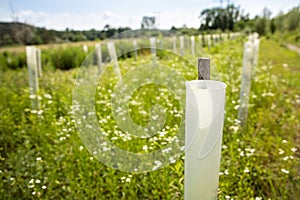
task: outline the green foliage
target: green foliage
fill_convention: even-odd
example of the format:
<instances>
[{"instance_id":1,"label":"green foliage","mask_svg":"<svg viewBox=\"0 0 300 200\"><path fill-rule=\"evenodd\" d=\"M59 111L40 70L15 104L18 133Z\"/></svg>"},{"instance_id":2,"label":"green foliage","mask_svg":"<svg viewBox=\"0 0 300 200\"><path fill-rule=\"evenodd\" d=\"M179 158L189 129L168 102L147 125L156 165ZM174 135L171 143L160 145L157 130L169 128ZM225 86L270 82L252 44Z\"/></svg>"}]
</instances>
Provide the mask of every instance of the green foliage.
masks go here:
<instances>
[{"instance_id":1,"label":"green foliage","mask_svg":"<svg viewBox=\"0 0 300 200\"><path fill-rule=\"evenodd\" d=\"M245 21L249 20L249 18L248 14L244 15L240 8L235 6L233 4L229 5L225 8L219 7L209 9L205 9L201 12L200 17L202 21L201 20L200 30L215 30L219 29L223 31L228 30L233 31L234 29L235 24L239 21Z\"/></svg>"},{"instance_id":2,"label":"green foliage","mask_svg":"<svg viewBox=\"0 0 300 200\"><path fill-rule=\"evenodd\" d=\"M287 15L287 27L289 31L292 31L300 28L300 6L297 7L292 9Z\"/></svg>"},{"instance_id":3,"label":"green foliage","mask_svg":"<svg viewBox=\"0 0 300 200\"><path fill-rule=\"evenodd\" d=\"M99 162L84 148L74 124L75 120L72 111L72 90L77 69L66 71L57 70L44 72L44 76L40 80L40 90L37 95L29 95L27 68L8 70L0 74L0 151L0 199L183 199L184 167L184 158L179 159L168 167L150 173L129 173L117 171L107 167ZM215 64L219 79L227 83L226 96L226 115L224 125L222 155L218 196L219 199L297 199L300 195L299 117L299 104L300 98L298 89L300 85L299 68L299 56L295 53L289 51L273 40L261 40L260 59L254 75L250 97L250 107L247 126L243 130L237 121L239 92L241 77L241 70L243 51L243 39L237 39L210 48L212 63ZM130 104L131 112L135 121L142 125L147 121L150 115L149 108L153 99L147 98L152 91L158 89L167 98L159 100L169 111L179 108L178 104L168 104L174 102L172 94L163 88L157 88L153 85L145 85L139 89L145 94L140 97L136 91L131 99L142 104ZM188 80L196 78L196 69L174 55L169 55L165 53L158 58L158 62L185 74ZM97 100L109 101L116 80L110 76L113 71L110 66L104 76L105 80L102 84L110 88L100 87L101 95L96 95ZM138 63L131 58L121 60L119 64L123 75L134 67L151 62L151 56L145 55ZM124 136L116 131L111 133L110 137L116 136L114 143L137 152L143 152L141 143L135 140L133 145L123 141ZM82 48L70 47L56 51L74 58L81 57ZM109 104L102 105L102 101L96 104L98 115L106 115L110 108ZM46 62L51 62L60 55L49 50L44 52ZM30 99L38 100L40 108L36 110L31 109ZM109 121L105 123L107 129L114 129L114 124ZM146 115L141 116L139 111L144 111ZM167 123L175 123L179 122L171 120ZM5 54L1 54L1 61ZM170 130L166 134L173 134Z\"/></svg>"},{"instance_id":4,"label":"green foliage","mask_svg":"<svg viewBox=\"0 0 300 200\"><path fill-rule=\"evenodd\" d=\"M274 41L262 39L261 43L260 54L260 61L255 71L255 75L252 81L250 97L250 107L247 126L243 129L240 128L236 120L238 108L240 77L241 69L236 66L241 66L242 50L237 48L236 44L222 45L222 54L217 54L213 56L217 62L216 66L226 66L226 72L222 78L227 84L227 97L226 116L223 139L223 149L221 165L220 188L219 199L254 199L257 197L264 199L296 199L299 195L300 187L299 183L300 179L300 164L299 153L293 153L295 146L299 151L299 127L296 127L300 120L295 118L300 112L299 107L295 107L297 99L300 98L295 88L299 87L299 74L295 73L299 68L300 59L296 52L291 52L284 48ZM226 59L222 56L223 52L226 56ZM278 50L273 51L274 47Z\"/></svg>"},{"instance_id":5,"label":"green foliage","mask_svg":"<svg viewBox=\"0 0 300 200\"><path fill-rule=\"evenodd\" d=\"M0 54L0 69L4 70L9 69L16 69L21 68L25 66L26 66L26 56L24 52L11 52L5 51Z\"/></svg>"},{"instance_id":6,"label":"green foliage","mask_svg":"<svg viewBox=\"0 0 300 200\"><path fill-rule=\"evenodd\" d=\"M287 13L286 14L282 13L278 14L274 19L275 30L281 35L283 36L286 35L290 35L290 33L295 33L293 32L299 33L300 29L300 6L293 8ZM297 40L297 35L299 34L294 34L296 36L295 40ZM295 41L292 42L295 43Z\"/></svg>"},{"instance_id":7,"label":"green foliage","mask_svg":"<svg viewBox=\"0 0 300 200\"><path fill-rule=\"evenodd\" d=\"M80 66L86 56L86 54L81 47L75 47L71 46L67 48L54 49L56 50L51 51L50 56L51 62L52 64L56 69L67 70L78 67Z\"/></svg>"},{"instance_id":8,"label":"green foliage","mask_svg":"<svg viewBox=\"0 0 300 200\"><path fill-rule=\"evenodd\" d=\"M265 7L262 12L261 16L256 16L255 20L254 27L253 26L255 32L256 32L260 35L267 35L271 33L275 32L275 28L274 23L272 25L272 21L270 17L271 15L271 11L267 8Z\"/></svg>"},{"instance_id":9,"label":"green foliage","mask_svg":"<svg viewBox=\"0 0 300 200\"><path fill-rule=\"evenodd\" d=\"M266 18L262 18L258 17L255 22L254 27L254 31L258 33L260 35L266 35L267 31L266 27L268 26L268 20Z\"/></svg>"},{"instance_id":10,"label":"green foliage","mask_svg":"<svg viewBox=\"0 0 300 200\"><path fill-rule=\"evenodd\" d=\"M127 27L122 27L116 28L109 26L111 25L107 25L101 30L97 30L93 29L85 31L77 31L68 29L68 28L64 31L48 30L44 28L36 27L26 24L15 22L10 23L8 22L0 22L0 46L18 45L27 45L46 44L53 43L70 42L83 41L87 40L94 41L98 39L105 40L103 39L109 38L115 35L131 29Z\"/></svg>"}]
</instances>

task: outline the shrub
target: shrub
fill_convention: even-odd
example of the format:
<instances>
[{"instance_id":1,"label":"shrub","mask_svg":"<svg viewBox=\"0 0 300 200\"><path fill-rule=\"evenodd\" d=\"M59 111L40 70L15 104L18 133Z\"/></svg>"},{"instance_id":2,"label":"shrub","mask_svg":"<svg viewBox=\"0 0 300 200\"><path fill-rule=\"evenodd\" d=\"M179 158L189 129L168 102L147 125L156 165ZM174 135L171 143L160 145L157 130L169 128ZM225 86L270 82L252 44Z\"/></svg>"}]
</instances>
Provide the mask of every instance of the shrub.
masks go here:
<instances>
[{"instance_id":1,"label":"shrub","mask_svg":"<svg viewBox=\"0 0 300 200\"><path fill-rule=\"evenodd\" d=\"M0 56L0 68L3 70L8 68L11 69L16 69L21 68L25 66L26 66L26 56L24 52L8 52L4 51Z\"/></svg>"},{"instance_id":2,"label":"shrub","mask_svg":"<svg viewBox=\"0 0 300 200\"><path fill-rule=\"evenodd\" d=\"M50 59L54 68L65 70L71 69L77 67L79 67L84 60L84 59L86 55L80 47L67 47L69 48L57 49L53 50L50 55Z\"/></svg>"}]
</instances>

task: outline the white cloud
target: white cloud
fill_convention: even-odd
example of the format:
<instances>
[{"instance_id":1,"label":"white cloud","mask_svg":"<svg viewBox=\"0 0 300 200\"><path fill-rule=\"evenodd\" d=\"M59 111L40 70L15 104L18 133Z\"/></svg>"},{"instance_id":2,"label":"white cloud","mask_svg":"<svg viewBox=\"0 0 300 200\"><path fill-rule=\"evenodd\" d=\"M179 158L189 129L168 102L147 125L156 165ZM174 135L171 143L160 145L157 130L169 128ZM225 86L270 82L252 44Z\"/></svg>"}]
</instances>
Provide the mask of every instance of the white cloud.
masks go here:
<instances>
[{"instance_id":1,"label":"white cloud","mask_svg":"<svg viewBox=\"0 0 300 200\"><path fill-rule=\"evenodd\" d=\"M115 14L110 11L105 11L103 17L103 19L108 19L110 18Z\"/></svg>"},{"instance_id":2,"label":"white cloud","mask_svg":"<svg viewBox=\"0 0 300 200\"><path fill-rule=\"evenodd\" d=\"M200 21L198 17L199 14L197 13L190 13L177 10L171 12L170 11L162 12L161 12L158 19L159 23L159 28L166 29L170 29L172 25L173 26L177 27L181 27L185 24L188 27L193 27L198 28L200 25Z\"/></svg>"},{"instance_id":3,"label":"white cloud","mask_svg":"<svg viewBox=\"0 0 300 200\"><path fill-rule=\"evenodd\" d=\"M63 30L67 28L76 29L86 29L97 28L99 29L103 27L103 20L102 16L93 14L83 15L78 14L64 13L52 14L41 12L35 12L31 10L22 10L17 13L18 20L21 22L24 22L37 26L45 27L51 29Z\"/></svg>"},{"instance_id":4,"label":"white cloud","mask_svg":"<svg viewBox=\"0 0 300 200\"><path fill-rule=\"evenodd\" d=\"M64 30L67 28L77 30L88 30L93 28L98 29L102 29L107 23L113 27L123 27L127 26L135 29L140 28L140 25L143 15L135 15L133 14L129 15L117 13L111 11L107 11L98 14L92 13L84 15L80 14L75 14L66 12L64 13L51 14L44 12L35 12L31 10L22 10L15 14L17 15L19 21L28 23L36 26L45 27L49 29ZM173 11L168 11L157 13L147 13L158 17L158 27L162 29L170 29L173 25L180 28L184 23L189 27L199 27L199 21L197 13L187 13L180 11L177 10Z\"/></svg>"}]
</instances>

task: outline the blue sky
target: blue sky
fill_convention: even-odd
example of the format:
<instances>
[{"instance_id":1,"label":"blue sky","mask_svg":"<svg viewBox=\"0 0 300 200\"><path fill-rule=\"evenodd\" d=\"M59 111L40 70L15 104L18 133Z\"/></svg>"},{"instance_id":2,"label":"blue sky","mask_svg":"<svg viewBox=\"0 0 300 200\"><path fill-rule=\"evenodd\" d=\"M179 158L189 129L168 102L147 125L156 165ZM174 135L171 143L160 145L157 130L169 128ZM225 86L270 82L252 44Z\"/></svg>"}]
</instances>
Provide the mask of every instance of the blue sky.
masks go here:
<instances>
[{"instance_id":1,"label":"blue sky","mask_svg":"<svg viewBox=\"0 0 300 200\"><path fill-rule=\"evenodd\" d=\"M184 23L189 27L193 27L198 28L200 23L198 17L200 12L205 8L219 6L221 0L174 0L170 1L162 0L128 0L126 1L114 0L28 0L0 0L0 21L11 21L14 19L34 25L53 29L62 30L67 28L76 29L102 29L107 23L114 27L127 26L134 28L139 28L143 16L158 16L158 28L169 29L173 25L180 28ZM245 13L249 13L252 17L261 13L264 7L268 7L275 15L280 11L286 12L293 7L300 5L300 0L230 0L230 2L241 6ZM223 0L223 5L226 5L228 0Z\"/></svg>"}]
</instances>

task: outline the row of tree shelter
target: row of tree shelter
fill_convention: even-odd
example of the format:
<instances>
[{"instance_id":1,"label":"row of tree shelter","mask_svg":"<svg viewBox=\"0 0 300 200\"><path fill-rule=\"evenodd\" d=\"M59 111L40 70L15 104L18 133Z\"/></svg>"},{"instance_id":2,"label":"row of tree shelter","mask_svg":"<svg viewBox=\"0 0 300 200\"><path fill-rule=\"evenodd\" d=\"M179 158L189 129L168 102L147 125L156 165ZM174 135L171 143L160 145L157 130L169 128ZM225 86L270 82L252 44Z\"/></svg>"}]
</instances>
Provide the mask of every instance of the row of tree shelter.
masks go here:
<instances>
[{"instance_id":1,"label":"row of tree shelter","mask_svg":"<svg viewBox=\"0 0 300 200\"><path fill-rule=\"evenodd\" d=\"M187 53L195 57L198 46L199 47L205 47L210 48L215 45L225 41L236 39L242 35L239 33L230 33L232 34L223 33L219 34L199 35L197 41L195 36L188 37L184 36L174 36L169 39L169 45L167 48L162 38L151 37L148 40L148 45L151 49L152 60L154 67L156 64L156 49L167 49L173 51L173 52L182 56ZM258 60L259 46L260 41L257 32L248 37L248 41L244 43L244 48L242 72L242 78L240 94L240 104L238 118L242 125L247 121L249 97L251 86L251 80ZM42 68L41 51L40 49L33 46L26 46L26 54L29 78L30 94L35 96L39 88L38 79L43 76ZM109 56L109 61L113 66L116 76L120 79L122 79L121 73L118 62L118 58L121 53L116 51L115 43L119 40L111 40L106 43ZM95 44L94 52L96 63L100 72L104 69L105 62L103 62L102 49L103 42ZM132 47L128 50L133 51L134 59L137 60L140 39L132 39ZM39 105L37 100L32 99L32 109L38 109ZM88 53L88 46L84 44L82 48L85 53ZM177 44L179 39L179 45Z\"/></svg>"}]
</instances>

